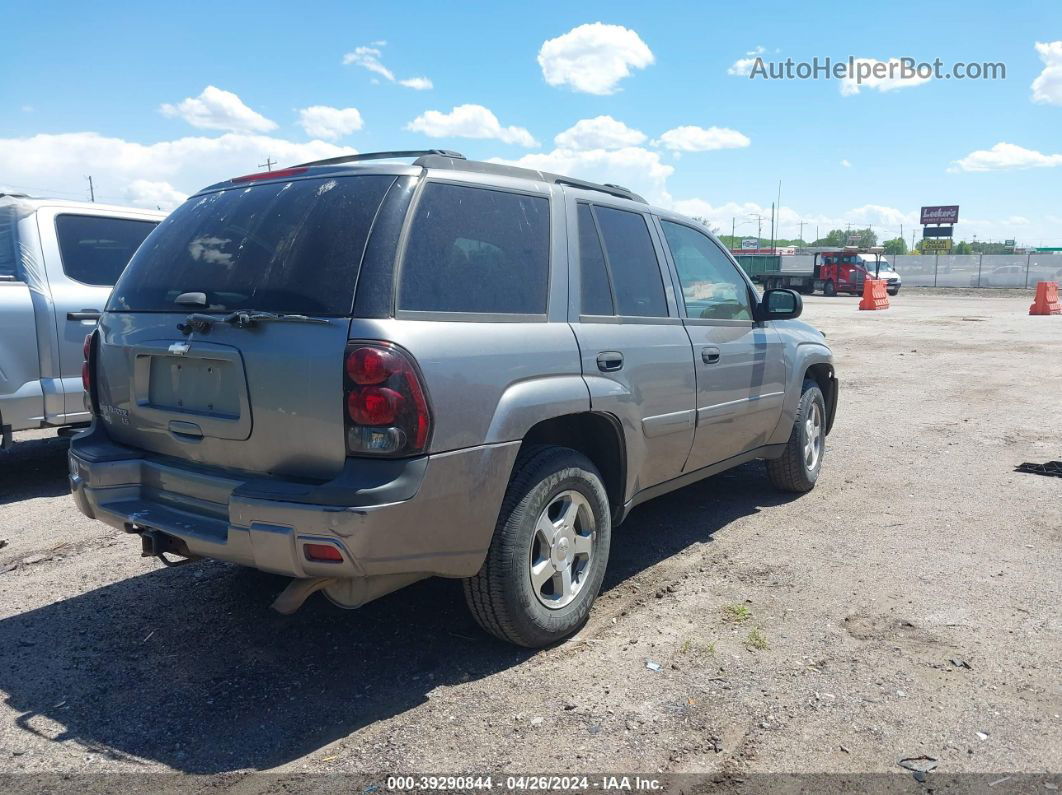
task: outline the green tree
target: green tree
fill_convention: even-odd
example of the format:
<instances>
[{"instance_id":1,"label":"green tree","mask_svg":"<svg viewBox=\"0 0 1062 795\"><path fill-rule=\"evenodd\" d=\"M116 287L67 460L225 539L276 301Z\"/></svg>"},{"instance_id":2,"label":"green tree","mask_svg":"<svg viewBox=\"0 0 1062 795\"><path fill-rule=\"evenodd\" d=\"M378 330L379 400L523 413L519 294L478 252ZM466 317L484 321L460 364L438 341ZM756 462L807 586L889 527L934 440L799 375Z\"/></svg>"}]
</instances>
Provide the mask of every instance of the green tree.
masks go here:
<instances>
[{"instance_id":1,"label":"green tree","mask_svg":"<svg viewBox=\"0 0 1062 795\"><path fill-rule=\"evenodd\" d=\"M965 241L961 241L954 245L952 253L961 255L975 253L971 245Z\"/></svg>"},{"instance_id":2,"label":"green tree","mask_svg":"<svg viewBox=\"0 0 1062 795\"><path fill-rule=\"evenodd\" d=\"M902 255L907 253L907 246L903 238L899 238L883 241L884 253L890 255Z\"/></svg>"},{"instance_id":3,"label":"green tree","mask_svg":"<svg viewBox=\"0 0 1062 795\"><path fill-rule=\"evenodd\" d=\"M877 235L869 228L864 229L832 229L825 237L814 241L813 246L831 246L842 247L847 245L850 237L857 238L853 244L863 248L869 248L877 244Z\"/></svg>"}]
</instances>

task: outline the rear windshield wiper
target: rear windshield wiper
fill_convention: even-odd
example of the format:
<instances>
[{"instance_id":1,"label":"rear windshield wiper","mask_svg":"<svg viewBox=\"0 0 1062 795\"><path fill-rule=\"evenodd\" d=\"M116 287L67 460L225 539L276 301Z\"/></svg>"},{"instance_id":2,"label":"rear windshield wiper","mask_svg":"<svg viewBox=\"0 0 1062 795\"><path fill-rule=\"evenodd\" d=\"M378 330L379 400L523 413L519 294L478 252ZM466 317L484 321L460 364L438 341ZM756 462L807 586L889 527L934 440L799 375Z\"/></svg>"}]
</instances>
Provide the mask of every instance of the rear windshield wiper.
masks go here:
<instances>
[{"instance_id":1,"label":"rear windshield wiper","mask_svg":"<svg viewBox=\"0 0 1062 795\"><path fill-rule=\"evenodd\" d=\"M209 331L215 323L220 322L240 328L250 328L261 322L288 322L301 323L328 324L328 320L295 313L278 313L255 310L237 310L220 317L199 313L194 313L187 316L184 322L177 325L178 330L187 335L194 331L205 333Z\"/></svg>"}]
</instances>

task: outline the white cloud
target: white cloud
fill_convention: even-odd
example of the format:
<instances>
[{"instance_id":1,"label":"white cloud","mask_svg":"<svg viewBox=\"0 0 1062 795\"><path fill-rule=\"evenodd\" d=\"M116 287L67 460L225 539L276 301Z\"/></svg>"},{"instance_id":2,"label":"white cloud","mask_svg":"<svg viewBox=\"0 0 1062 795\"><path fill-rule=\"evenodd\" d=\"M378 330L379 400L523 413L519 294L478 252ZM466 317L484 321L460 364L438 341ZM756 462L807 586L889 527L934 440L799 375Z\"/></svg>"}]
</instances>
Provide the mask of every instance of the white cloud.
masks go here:
<instances>
[{"instance_id":1,"label":"white cloud","mask_svg":"<svg viewBox=\"0 0 1062 795\"><path fill-rule=\"evenodd\" d=\"M382 52L382 47L386 46L386 41L376 41L367 46L360 46L343 56L342 63L346 65L357 65L383 78L389 82L399 84L417 90L428 90L433 88L433 82L428 78L423 76L401 79L396 78L394 72L385 66L381 62Z\"/></svg>"},{"instance_id":2,"label":"white cloud","mask_svg":"<svg viewBox=\"0 0 1062 795\"><path fill-rule=\"evenodd\" d=\"M1035 49L1046 66L1031 84L1032 94L1032 101L1038 103L1062 105L1062 39L1051 42L1035 42Z\"/></svg>"},{"instance_id":3,"label":"white cloud","mask_svg":"<svg viewBox=\"0 0 1062 795\"><path fill-rule=\"evenodd\" d=\"M538 61L547 84L554 86L568 86L574 91L599 95L607 95L617 92L619 81L629 76L632 68L642 69L654 63L654 54L636 32L625 27L598 22L578 26L566 33L543 43L538 54Z\"/></svg>"},{"instance_id":4,"label":"white cloud","mask_svg":"<svg viewBox=\"0 0 1062 795\"><path fill-rule=\"evenodd\" d=\"M628 146L636 146L645 142L648 137L642 132L632 128L608 115L604 115L593 118L580 120L573 126L555 136L554 141L558 148L579 150L590 149L616 149Z\"/></svg>"},{"instance_id":5,"label":"white cloud","mask_svg":"<svg viewBox=\"0 0 1062 795\"><path fill-rule=\"evenodd\" d=\"M364 124L360 112L355 108L337 108L318 105L304 108L299 111L299 123L308 135L318 138L333 140L361 129Z\"/></svg>"},{"instance_id":6,"label":"white cloud","mask_svg":"<svg viewBox=\"0 0 1062 795\"><path fill-rule=\"evenodd\" d=\"M848 159L843 159L840 161L840 165L845 168L850 168L852 164L851 163Z\"/></svg>"},{"instance_id":7,"label":"white cloud","mask_svg":"<svg viewBox=\"0 0 1062 795\"><path fill-rule=\"evenodd\" d=\"M871 58L856 58L854 62L857 73L862 70L861 74L867 74L858 82L856 76L848 75L840 81L840 93L845 96L858 94L862 88L886 92L906 87L911 87L923 84L929 81L931 77L914 75L907 77L901 76L901 61L897 58L890 58L887 62ZM874 72L877 72L880 76L875 76Z\"/></svg>"},{"instance_id":8,"label":"white cloud","mask_svg":"<svg viewBox=\"0 0 1062 795\"><path fill-rule=\"evenodd\" d=\"M496 139L503 142L528 147L539 145L527 129L516 126L503 127L496 116L486 107L474 104L465 104L454 107L450 113L433 110L426 111L405 126L406 130L420 132L430 137L459 137L479 139Z\"/></svg>"},{"instance_id":9,"label":"white cloud","mask_svg":"<svg viewBox=\"0 0 1062 795\"><path fill-rule=\"evenodd\" d=\"M220 89L209 84L198 97L188 97L175 105L167 103L160 107L161 113L167 117L178 118L197 128L229 131L234 132L266 132L278 128L276 123L251 109L234 93Z\"/></svg>"},{"instance_id":10,"label":"white cloud","mask_svg":"<svg viewBox=\"0 0 1062 795\"><path fill-rule=\"evenodd\" d=\"M186 199L188 194L179 191L167 182L135 179L125 189L125 201L134 206L152 208L169 209L178 205Z\"/></svg>"},{"instance_id":11,"label":"white cloud","mask_svg":"<svg viewBox=\"0 0 1062 795\"><path fill-rule=\"evenodd\" d=\"M662 162L659 153L638 147L626 147L612 150L600 149L587 150L557 149L547 153L533 153L514 160L494 159L493 162L500 162L531 169L556 173L596 182L620 184L644 196L653 203L667 205L672 200L666 189L666 180L675 171L673 167Z\"/></svg>"},{"instance_id":12,"label":"white cloud","mask_svg":"<svg viewBox=\"0 0 1062 795\"><path fill-rule=\"evenodd\" d=\"M197 136L146 144L105 136L91 131L60 134L41 134L24 138L0 139L0 172L4 179L42 195L54 195L53 191L63 191L59 196L75 198L82 193L85 173L93 174L98 199L115 203L130 203L153 208L157 205L169 210L180 202L181 198L215 182L255 171L264 158L271 157L282 166L351 153L355 150L320 141L298 143L268 136L231 133L212 138Z\"/></svg>"},{"instance_id":13,"label":"white cloud","mask_svg":"<svg viewBox=\"0 0 1062 795\"><path fill-rule=\"evenodd\" d=\"M751 142L747 136L733 129L716 127L704 128L691 125L685 125L665 131L655 143L675 152L686 152L707 151L728 148L741 148L749 146Z\"/></svg>"},{"instance_id":14,"label":"white cloud","mask_svg":"<svg viewBox=\"0 0 1062 795\"><path fill-rule=\"evenodd\" d=\"M733 76L749 76L754 65L757 59L765 52L765 47L758 46L753 49L746 52L746 57L736 60L727 70L727 74Z\"/></svg>"},{"instance_id":15,"label":"white cloud","mask_svg":"<svg viewBox=\"0 0 1062 795\"><path fill-rule=\"evenodd\" d=\"M982 172L996 170L1023 169L1039 167L1049 167L1062 165L1062 154L1048 154L1000 141L989 150L977 150L956 161L949 171Z\"/></svg>"}]
</instances>

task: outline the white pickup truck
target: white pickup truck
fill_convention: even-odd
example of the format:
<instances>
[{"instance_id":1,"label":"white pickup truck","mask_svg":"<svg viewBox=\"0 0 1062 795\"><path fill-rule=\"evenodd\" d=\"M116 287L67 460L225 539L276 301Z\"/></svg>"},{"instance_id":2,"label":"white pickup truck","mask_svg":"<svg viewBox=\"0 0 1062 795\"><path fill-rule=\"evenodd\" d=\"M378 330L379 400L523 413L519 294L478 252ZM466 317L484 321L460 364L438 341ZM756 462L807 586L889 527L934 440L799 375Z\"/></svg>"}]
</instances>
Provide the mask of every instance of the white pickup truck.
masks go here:
<instances>
[{"instance_id":1,"label":"white pickup truck","mask_svg":"<svg viewBox=\"0 0 1062 795\"><path fill-rule=\"evenodd\" d=\"M0 450L11 447L15 431L52 427L62 428L87 423L91 416L84 408L81 370L83 338L94 328L113 286L133 253L166 213L93 203L34 198L21 195L0 194L0 435Z\"/></svg>"}]
</instances>

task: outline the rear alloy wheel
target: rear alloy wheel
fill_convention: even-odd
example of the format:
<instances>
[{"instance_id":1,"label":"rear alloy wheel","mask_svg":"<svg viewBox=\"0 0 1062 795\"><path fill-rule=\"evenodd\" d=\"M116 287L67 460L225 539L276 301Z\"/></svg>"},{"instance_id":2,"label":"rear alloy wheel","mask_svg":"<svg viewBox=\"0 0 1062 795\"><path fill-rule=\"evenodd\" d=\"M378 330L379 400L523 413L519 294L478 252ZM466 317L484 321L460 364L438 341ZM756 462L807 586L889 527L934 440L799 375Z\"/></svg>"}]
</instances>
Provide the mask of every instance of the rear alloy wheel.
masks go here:
<instances>
[{"instance_id":1,"label":"rear alloy wheel","mask_svg":"<svg viewBox=\"0 0 1062 795\"><path fill-rule=\"evenodd\" d=\"M487 557L479 573L464 581L465 597L476 621L488 632L511 643L532 648L550 645L568 636L583 626L601 586L608 558L611 533L611 519L608 498L599 472L586 457L571 449L544 446L521 456L509 485Z\"/></svg>"},{"instance_id":2,"label":"rear alloy wheel","mask_svg":"<svg viewBox=\"0 0 1062 795\"><path fill-rule=\"evenodd\" d=\"M801 493L809 491L814 487L820 472L825 451L825 404L823 395L815 380L804 380L802 393L792 431L784 452L779 458L766 461L769 478L775 487L785 491Z\"/></svg>"},{"instance_id":3,"label":"rear alloy wheel","mask_svg":"<svg viewBox=\"0 0 1062 795\"><path fill-rule=\"evenodd\" d=\"M827 280L824 285L823 289L824 295L832 297L836 295L837 291L834 282L831 280Z\"/></svg>"}]
</instances>

